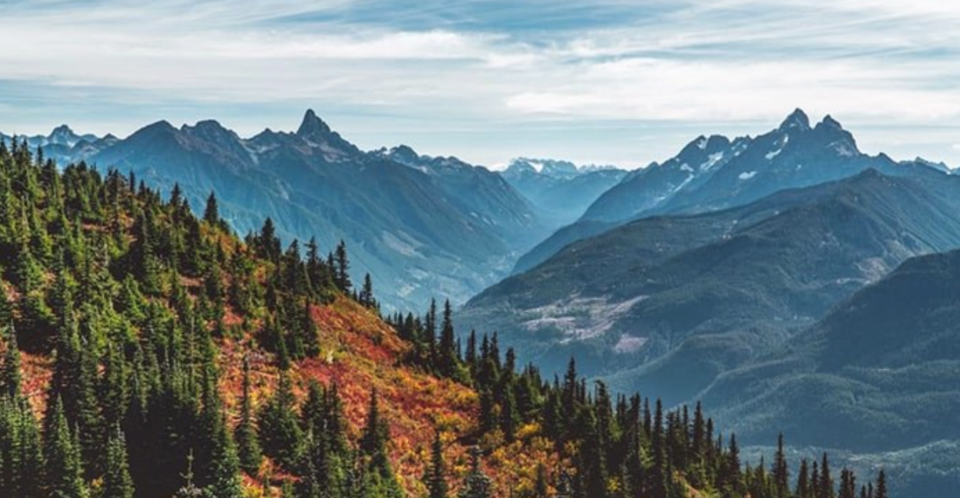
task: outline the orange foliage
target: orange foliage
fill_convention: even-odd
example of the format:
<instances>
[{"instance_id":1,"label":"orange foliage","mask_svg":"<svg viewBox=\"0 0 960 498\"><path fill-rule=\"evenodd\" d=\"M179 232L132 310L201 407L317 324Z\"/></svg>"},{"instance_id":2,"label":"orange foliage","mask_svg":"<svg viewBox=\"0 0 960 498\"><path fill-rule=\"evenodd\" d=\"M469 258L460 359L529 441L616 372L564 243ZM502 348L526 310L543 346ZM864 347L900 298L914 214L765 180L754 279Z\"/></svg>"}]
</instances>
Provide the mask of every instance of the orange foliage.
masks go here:
<instances>
[{"instance_id":1,"label":"orange foliage","mask_svg":"<svg viewBox=\"0 0 960 498\"><path fill-rule=\"evenodd\" d=\"M405 489L413 496L421 496L424 490L420 481L430 457L429 451L436 426L444 430L445 455L454 490L468 469L467 447L461 443L475 432L478 397L472 389L449 380L438 379L400 362L409 347L376 314L345 298L340 298L330 305L312 309L321 337L321 355L295 364L291 372L296 396L302 400L309 380L314 378L326 386L338 385L351 438L358 438L366 419L368 404L373 389L379 394L381 411L389 422L391 459ZM556 467L556 458L551 444L539 437L539 427L525 427L517 441L492 451L486 462L486 470L494 481L499 496L509 496L509 489L531 488L536 476L536 466L542 462L549 470ZM259 407L276 387L278 372L271 358L236 341L224 340L221 344L221 390L225 401L235 414L242 383L242 358L245 353L250 353L253 407Z\"/></svg>"}]
</instances>

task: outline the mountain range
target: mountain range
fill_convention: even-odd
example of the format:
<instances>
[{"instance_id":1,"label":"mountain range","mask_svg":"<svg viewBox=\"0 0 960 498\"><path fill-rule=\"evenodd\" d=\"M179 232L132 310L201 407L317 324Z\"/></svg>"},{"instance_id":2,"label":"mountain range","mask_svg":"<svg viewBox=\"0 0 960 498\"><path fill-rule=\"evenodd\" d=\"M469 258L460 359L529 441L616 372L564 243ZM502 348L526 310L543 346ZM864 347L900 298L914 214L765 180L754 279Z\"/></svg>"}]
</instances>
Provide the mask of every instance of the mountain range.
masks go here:
<instances>
[{"instance_id":1,"label":"mountain range","mask_svg":"<svg viewBox=\"0 0 960 498\"><path fill-rule=\"evenodd\" d=\"M954 330L960 303L960 179L944 166L920 159L907 162L861 152L852 134L828 116L815 125L798 109L773 130L756 137L699 136L669 160L630 172L611 167L579 167L567 161L519 158L500 173L450 157L425 156L405 145L363 152L308 110L296 132L265 131L247 139L211 120L177 128L161 120L124 139L77 134L64 125L45 136L26 137L27 144L60 164L81 161L122 171L168 194L177 184L195 212L201 211L209 192L216 192L221 216L240 234L258 232L264 217L271 217L284 241L314 237L325 250L344 240L350 249L353 280L370 273L385 311L420 309L432 296L467 303L456 315L457 330L499 331L500 340L548 373L560 373L573 355L581 372L602 380L616 392L640 391L672 406L701 399L747 446L767 443L785 430L794 448L827 450L866 475L883 464L896 473L899 496L947 497L960 483L960 436L955 415L960 407L958 339Z\"/></svg>"},{"instance_id":2,"label":"mountain range","mask_svg":"<svg viewBox=\"0 0 960 498\"><path fill-rule=\"evenodd\" d=\"M694 215L657 216L641 219L570 245L535 269L509 278L473 298L460 313L461 327L490 326L549 371L560 371L573 352L587 373L606 376L613 386L652 392L672 403L689 399L713 381L718 374L780 344L796 331L817 321L833 306L913 256L960 247L960 219L951 215L960 209L960 179L923 166L900 165L900 176L886 176L872 169L845 180L778 193L741 207Z\"/></svg>"},{"instance_id":3,"label":"mountain range","mask_svg":"<svg viewBox=\"0 0 960 498\"><path fill-rule=\"evenodd\" d=\"M868 168L873 168L883 172L892 172L897 163L886 155L870 156L859 151L854 137L829 115L813 127L806 113L798 109L788 116L777 129L755 137L728 138L723 136L697 137L672 158L662 163L656 163L627 175L620 183L605 192L590 205L578 221L559 230L521 258L516 265L515 273L531 269L574 241L586 238L638 217L662 214L684 214L712 211L746 204L783 189L805 187L848 177Z\"/></svg>"},{"instance_id":4,"label":"mountain range","mask_svg":"<svg viewBox=\"0 0 960 498\"><path fill-rule=\"evenodd\" d=\"M541 218L556 226L566 225L578 219L593 202L602 194L619 183L628 172L613 166L578 166L568 161L541 159L518 158L512 161L502 173L503 178L525 196L537 207Z\"/></svg>"},{"instance_id":5,"label":"mountain range","mask_svg":"<svg viewBox=\"0 0 960 498\"><path fill-rule=\"evenodd\" d=\"M960 355L955 332L960 252L960 180L941 164L920 160L899 163L882 154L873 157L860 152L852 135L829 116L812 128L805 114L797 110L774 131L755 138L699 137L668 162L631 173L591 205L580 220L562 229L519 261L515 274L471 299L458 315L461 328L486 326L548 372L561 373L570 355L576 356L580 368L620 392L638 390L674 404L703 399L746 445L761 444L780 432L805 435L792 443L794 448L827 450L858 470L886 466L896 477L899 496L948 497L960 483L960 435L955 414L960 403L956 380Z\"/></svg>"},{"instance_id":6,"label":"mountain range","mask_svg":"<svg viewBox=\"0 0 960 498\"><path fill-rule=\"evenodd\" d=\"M355 281L371 273L383 305L389 309L417 309L434 297L447 297L459 304L509 273L517 257L548 235L560 222L543 215L552 209L537 197L526 197L496 172L452 158L422 156L406 145L366 153L329 128L312 110L307 112L295 133L267 130L247 139L211 120L176 128L163 120L143 128L124 139L77 134L64 124L49 135L26 138L31 149L41 148L46 157L61 163L84 161L104 169L116 168L168 193L178 184L191 206L199 213L211 191L216 193L224 219L240 234L259 230L264 217L271 217L284 241L316 238L322 249L331 249L342 239L352 249ZM590 191L594 197L611 179ZM577 175L567 175L563 181L574 181ZM580 201L581 211L592 199ZM585 200L591 193L578 193Z\"/></svg>"}]
</instances>

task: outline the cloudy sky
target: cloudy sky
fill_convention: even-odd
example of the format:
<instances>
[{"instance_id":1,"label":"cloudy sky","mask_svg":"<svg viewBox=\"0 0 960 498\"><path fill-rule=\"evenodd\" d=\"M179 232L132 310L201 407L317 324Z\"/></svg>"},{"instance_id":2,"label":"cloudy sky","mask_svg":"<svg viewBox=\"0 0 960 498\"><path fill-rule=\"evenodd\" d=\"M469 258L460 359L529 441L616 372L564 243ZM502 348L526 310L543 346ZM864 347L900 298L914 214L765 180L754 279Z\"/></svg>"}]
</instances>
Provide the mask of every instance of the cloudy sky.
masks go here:
<instances>
[{"instance_id":1,"label":"cloudy sky","mask_svg":"<svg viewBox=\"0 0 960 498\"><path fill-rule=\"evenodd\" d=\"M79 131L124 135L161 118L177 125L211 117L247 136L266 128L295 129L308 106L363 149L405 143L432 155L456 155L468 161L494 166L521 155L638 167L670 156L699 133L756 134L774 127L795 107L804 108L816 120L830 113L856 134L863 149L909 159L918 155L960 167L960 3L941 0L599 0L350 0L233 2L224 0L0 0L0 130L9 133L44 133L64 121Z\"/></svg>"}]
</instances>

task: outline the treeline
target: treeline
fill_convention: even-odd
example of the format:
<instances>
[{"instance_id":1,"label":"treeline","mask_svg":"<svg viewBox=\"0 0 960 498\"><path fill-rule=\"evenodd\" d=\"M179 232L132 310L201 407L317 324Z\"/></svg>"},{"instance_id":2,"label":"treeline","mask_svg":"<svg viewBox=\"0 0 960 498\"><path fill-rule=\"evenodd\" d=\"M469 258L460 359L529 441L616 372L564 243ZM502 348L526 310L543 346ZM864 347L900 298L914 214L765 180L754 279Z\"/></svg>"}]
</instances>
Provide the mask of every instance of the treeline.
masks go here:
<instances>
[{"instance_id":1,"label":"treeline","mask_svg":"<svg viewBox=\"0 0 960 498\"><path fill-rule=\"evenodd\" d=\"M538 481L529 496L533 498L686 498L692 489L726 498L888 498L885 476L881 470L876 482L858 483L853 471L843 468L836 480L826 453L817 461L801 460L796 478L792 480L781 437L773 463L768 467L762 460L756 467L742 464L735 434L726 438L718 433L711 418L705 417L699 403L691 410L687 405L667 413L659 399L653 402L640 396L613 396L603 382L595 382L592 388L577 373L575 361L571 359L566 374L545 382L535 365L517 369L515 352L510 347L502 357L497 334L479 336L471 330L464 348L456 339L450 303L446 302L439 322L434 301L423 316L396 314L387 319L413 347L407 361L436 375L445 376L472 386L479 394L478 430L473 439L483 449L514 441L521 427L537 427L554 445L562 460L569 463L568 469L538 469ZM442 498L445 494L431 491L430 498Z\"/></svg>"},{"instance_id":2,"label":"treeline","mask_svg":"<svg viewBox=\"0 0 960 498\"><path fill-rule=\"evenodd\" d=\"M285 498L400 498L404 495L388 457L389 431L373 391L361 437L350 441L337 386L311 382L301 404L294 396L290 372L296 361L324 353L313 312L338 296L353 296L361 305L377 308L369 276L358 291L350 280L347 250L342 242L324 258L314 240L301 249L295 240L284 249L270 220L241 243L221 218L215 197L211 195L200 218L194 216L178 186L165 198L130 176L112 170L103 175L81 163L59 170L22 144L0 144L0 390L0 497L242 497L245 475L258 478L268 459L276 470L269 482L280 487ZM518 369L512 349L501 355L497 337L470 335L464 348L457 340L448 303L439 318L435 303L424 317L392 317L399 334L410 343L410 364L473 387L480 396L476 431L460 441L474 447L470 469L462 479L451 479L439 434L424 482L432 498L483 498L514 491L494 489L481 464L484 453L520 440L526 427L549 438L562 463L557 469L539 468L536 486L523 492L532 498L667 498L686 496L688 487L728 497L852 498L859 489L852 473L843 470L836 483L827 458L802 468L792 481L781 450L772 466L742 467L734 436L725 441L698 408L666 412L659 402L611 395L601 382L590 388L571 365L566 377L545 381L534 366ZM246 350L239 406L229 414L220 392L219 340L229 340ZM251 357L273 360L280 374L268 400L255 404L251 390ZM882 475L875 488L862 487L862 497L887 498ZM21 350L50 367L22 364Z\"/></svg>"}]
</instances>

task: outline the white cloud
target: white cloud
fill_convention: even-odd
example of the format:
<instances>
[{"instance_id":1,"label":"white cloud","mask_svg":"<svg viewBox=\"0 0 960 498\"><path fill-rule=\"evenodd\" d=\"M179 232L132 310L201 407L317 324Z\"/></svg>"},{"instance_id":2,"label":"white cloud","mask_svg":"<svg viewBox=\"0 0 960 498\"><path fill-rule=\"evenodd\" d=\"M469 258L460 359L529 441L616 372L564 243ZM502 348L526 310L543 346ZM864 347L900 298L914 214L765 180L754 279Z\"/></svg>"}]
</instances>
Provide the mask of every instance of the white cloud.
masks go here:
<instances>
[{"instance_id":1,"label":"white cloud","mask_svg":"<svg viewBox=\"0 0 960 498\"><path fill-rule=\"evenodd\" d=\"M425 5L411 14L396 8L397 25L370 21L355 12L375 10L359 0L339 0L316 5L293 1L236 3L223 0L199 3L170 0L155 2L52 2L36 7L6 6L0 40L0 72L5 80L42 83L67 88L110 88L147 93L143 100L173 98L197 104L298 102L323 108L324 104L384 110L417 118L425 131L483 134L486 128L558 125L569 133L571 121L594 127L607 122L666 122L695 124L705 134L726 123L773 122L798 105L816 114L833 113L845 121L897 123L902 127L898 140L921 140L912 125L960 127L960 100L955 98L960 74L960 33L954 28L960 17L960 3L929 0L835 0L827 4L788 0L687 0L641 19L623 15L624 22L572 29L552 26L546 14L543 29L511 30L497 17L470 30L452 21L415 29L406 17L424 13L435 16L440 7ZM515 16L534 21L558 5L542 2L520 2ZM675 143L652 139L651 148L636 163L662 158ZM282 24L276 19L310 13L319 15L316 24ZM625 13L645 6L612 1L598 3L595 10L620 9ZM0 118L16 119L16 106L0 99ZM471 16L493 16L480 2ZM507 157L530 151L493 151ZM947 141L941 150L960 150Z\"/></svg>"}]
</instances>

